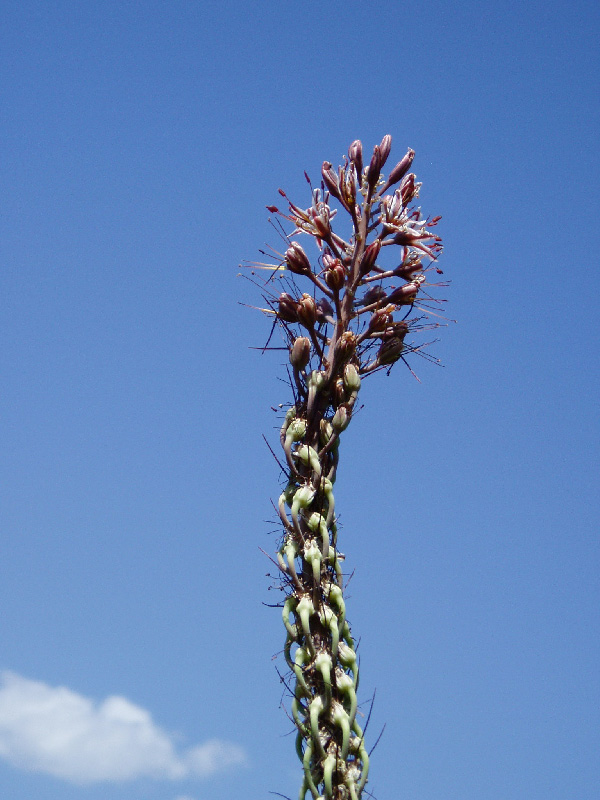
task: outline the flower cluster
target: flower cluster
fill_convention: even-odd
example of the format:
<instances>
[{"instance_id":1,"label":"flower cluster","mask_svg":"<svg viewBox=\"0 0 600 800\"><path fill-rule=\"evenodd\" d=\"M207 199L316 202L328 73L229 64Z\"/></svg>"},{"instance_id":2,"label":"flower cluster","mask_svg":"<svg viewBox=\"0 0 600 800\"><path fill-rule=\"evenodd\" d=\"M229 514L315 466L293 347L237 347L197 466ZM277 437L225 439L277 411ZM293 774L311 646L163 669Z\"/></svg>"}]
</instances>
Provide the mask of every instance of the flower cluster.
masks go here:
<instances>
[{"instance_id":1,"label":"flower cluster","mask_svg":"<svg viewBox=\"0 0 600 800\"><path fill-rule=\"evenodd\" d=\"M355 647L345 610L343 556L339 550L333 489L338 466L340 436L351 422L363 378L382 370L388 371L408 354L421 348L406 341L412 332L438 326L428 318L435 302L429 274L442 272L436 264L443 248L435 229L440 217L425 218L415 203L421 187L411 169L415 151L410 149L385 178L382 172L391 150L391 136L385 136L365 166L361 141L354 141L337 173L329 162L323 162L320 186L312 189L312 204L305 210L294 204L279 190L288 208L267 207L279 220L286 247L275 264L255 263L254 267L272 271L265 285L266 312L281 329L289 351L289 371L293 400L281 427L281 444L285 458L286 483L277 504L283 533L277 559L286 593L282 614L286 630L285 657L293 679L291 712L297 729L297 751L303 766L301 800L309 793L316 800L359 800L367 780L369 761L357 715L358 666ZM338 210L347 218L350 235L345 238L332 226ZM311 260L298 238L305 234L316 243L317 257ZM286 222L293 228L286 234Z\"/></svg>"}]
</instances>

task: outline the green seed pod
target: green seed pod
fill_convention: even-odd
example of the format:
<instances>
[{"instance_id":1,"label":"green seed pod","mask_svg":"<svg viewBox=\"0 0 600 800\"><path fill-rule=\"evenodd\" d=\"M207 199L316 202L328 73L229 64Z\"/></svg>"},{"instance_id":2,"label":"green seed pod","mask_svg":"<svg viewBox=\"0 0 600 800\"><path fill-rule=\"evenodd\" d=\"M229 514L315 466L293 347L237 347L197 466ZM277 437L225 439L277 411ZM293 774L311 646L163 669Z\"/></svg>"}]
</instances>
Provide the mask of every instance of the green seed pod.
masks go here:
<instances>
[{"instance_id":1,"label":"green seed pod","mask_svg":"<svg viewBox=\"0 0 600 800\"><path fill-rule=\"evenodd\" d=\"M344 384L347 390L351 392L358 392L361 385L361 380L356 367L352 364L346 364L344 371Z\"/></svg>"},{"instance_id":2,"label":"green seed pod","mask_svg":"<svg viewBox=\"0 0 600 800\"><path fill-rule=\"evenodd\" d=\"M364 737L361 729L358 748L358 754L359 758L362 763L362 769L360 778L357 785L357 789L359 796L362 791L367 781L369 769L369 756L364 746ZM354 722L353 729L356 725L356 722Z\"/></svg>"},{"instance_id":3,"label":"green seed pod","mask_svg":"<svg viewBox=\"0 0 600 800\"><path fill-rule=\"evenodd\" d=\"M320 533L322 541L322 551L323 557L327 557L330 547L329 538L329 534L325 518L318 512L313 512L309 517L307 521L307 525L311 531Z\"/></svg>"},{"instance_id":4,"label":"green seed pod","mask_svg":"<svg viewBox=\"0 0 600 800\"><path fill-rule=\"evenodd\" d=\"M307 525L312 532L320 531L322 527L325 523L325 518L318 512L313 512L309 517L307 521Z\"/></svg>"},{"instance_id":5,"label":"green seed pod","mask_svg":"<svg viewBox=\"0 0 600 800\"><path fill-rule=\"evenodd\" d=\"M344 642L340 642L338 646L338 658L341 664L347 669L351 669L355 676L357 672L357 660L355 651Z\"/></svg>"},{"instance_id":6,"label":"green seed pod","mask_svg":"<svg viewBox=\"0 0 600 800\"><path fill-rule=\"evenodd\" d=\"M304 557L307 563L311 565L313 573L313 579L316 587L319 585L320 581L322 558L321 551L313 538L305 543L304 550Z\"/></svg>"},{"instance_id":7,"label":"green seed pod","mask_svg":"<svg viewBox=\"0 0 600 800\"><path fill-rule=\"evenodd\" d=\"M334 431L331 421L326 419L322 419L320 423L320 440L322 445L327 445L333 435Z\"/></svg>"},{"instance_id":8,"label":"green seed pod","mask_svg":"<svg viewBox=\"0 0 600 800\"><path fill-rule=\"evenodd\" d=\"M309 704L309 715L312 741L323 755L324 753L323 745L319 733L319 727L318 723L319 717L325 710L325 704L321 696L317 694Z\"/></svg>"},{"instance_id":9,"label":"green seed pod","mask_svg":"<svg viewBox=\"0 0 600 800\"><path fill-rule=\"evenodd\" d=\"M320 484L320 488L326 499L328 508L326 520L326 524L329 529L334 519L335 501L332 487L333 485L329 478L323 477Z\"/></svg>"},{"instance_id":10,"label":"green seed pod","mask_svg":"<svg viewBox=\"0 0 600 800\"><path fill-rule=\"evenodd\" d=\"M300 715L305 713L305 709L300 701L296 695L292 702L292 712L295 723L300 731L302 731L303 735L306 735L307 731Z\"/></svg>"},{"instance_id":11,"label":"green seed pod","mask_svg":"<svg viewBox=\"0 0 600 800\"><path fill-rule=\"evenodd\" d=\"M315 491L312 486L306 484L296 489L294 495L292 505L297 507L299 509L306 509L312 503L315 493Z\"/></svg>"},{"instance_id":12,"label":"green seed pod","mask_svg":"<svg viewBox=\"0 0 600 800\"><path fill-rule=\"evenodd\" d=\"M339 433L345 430L351 422L351 410L345 405L340 405L337 409L332 419L331 424L334 430Z\"/></svg>"},{"instance_id":13,"label":"green seed pod","mask_svg":"<svg viewBox=\"0 0 600 800\"><path fill-rule=\"evenodd\" d=\"M309 420L311 419L317 394L321 391L325 381L325 377L322 372L315 370L311 372L308 381L307 415Z\"/></svg>"},{"instance_id":14,"label":"green seed pod","mask_svg":"<svg viewBox=\"0 0 600 800\"><path fill-rule=\"evenodd\" d=\"M324 606L319 613L319 618L322 624L329 629L332 639L331 650L334 654L338 651L339 635L338 621L337 616L333 610L329 606Z\"/></svg>"},{"instance_id":15,"label":"green seed pod","mask_svg":"<svg viewBox=\"0 0 600 800\"><path fill-rule=\"evenodd\" d=\"M297 489L294 495L291 507L291 514L294 526L298 533L302 536L302 532L300 528L298 517L298 513L300 509L305 509L310 506L315 496L315 489L307 483Z\"/></svg>"},{"instance_id":16,"label":"green seed pod","mask_svg":"<svg viewBox=\"0 0 600 800\"><path fill-rule=\"evenodd\" d=\"M333 387L333 391L334 403L337 408L346 401L346 391L343 380L339 378L335 380Z\"/></svg>"},{"instance_id":17,"label":"green seed pod","mask_svg":"<svg viewBox=\"0 0 600 800\"><path fill-rule=\"evenodd\" d=\"M331 700L331 692L332 690L331 683L332 661L331 654L324 652L319 652L314 661L314 666L322 674L328 705Z\"/></svg>"},{"instance_id":18,"label":"green seed pod","mask_svg":"<svg viewBox=\"0 0 600 800\"><path fill-rule=\"evenodd\" d=\"M300 441L305 436L306 430L306 421L301 418L295 418L290 424L287 429L286 436L286 441L290 443Z\"/></svg>"},{"instance_id":19,"label":"green seed pod","mask_svg":"<svg viewBox=\"0 0 600 800\"><path fill-rule=\"evenodd\" d=\"M321 389L325 380L324 373L317 370L311 371L308 381L308 385L309 389L314 388L316 392Z\"/></svg>"},{"instance_id":20,"label":"green seed pod","mask_svg":"<svg viewBox=\"0 0 600 800\"><path fill-rule=\"evenodd\" d=\"M309 739L307 743L303 758L304 780L305 784L311 792L314 798L320 797L317 789L312 775L311 764L313 756L314 747L313 746L312 740ZM305 791L300 795L304 798Z\"/></svg>"},{"instance_id":21,"label":"green seed pod","mask_svg":"<svg viewBox=\"0 0 600 800\"><path fill-rule=\"evenodd\" d=\"M357 710L357 698L353 678L342 670L340 667L337 667L335 674L336 687L339 693L344 697L345 701L349 707L348 714L352 725L353 724Z\"/></svg>"},{"instance_id":22,"label":"green seed pod","mask_svg":"<svg viewBox=\"0 0 600 800\"><path fill-rule=\"evenodd\" d=\"M298 732L296 736L295 746L298 757L302 763L304 755L302 747L304 740L304 732L300 722L296 721L297 727L299 728ZM306 792L306 788L302 796L303 800ZM296 716L293 718L296 720ZM292 702L296 702L295 700Z\"/></svg>"},{"instance_id":23,"label":"green seed pod","mask_svg":"<svg viewBox=\"0 0 600 800\"><path fill-rule=\"evenodd\" d=\"M283 553L286 558L289 572L297 582L297 577L295 565L295 560L298 555L299 549L298 545L289 535L283 548Z\"/></svg>"},{"instance_id":24,"label":"green seed pod","mask_svg":"<svg viewBox=\"0 0 600 800\"><path fill-rule=\"evenodd\" d=\"M314 473L316 473L317 477L320 477L321 473L321 466L319 460L318 453L311 447L307 445L303 445L295 451L294 455L302 461L305 466L310 466Z\"/></svg>"},{"instance_id":25,"label":"green seed pod","mask_svg":"<svg viewBox=\"0 0 600 800\"><path fill-rule=\"evenodd\" d=\"M329 586L328 596L330 603L338 609L338 627L343 627L345 620L345 604L341 587L333 583Z\"/></svg>"},{"instance_id":26,"label":"green seed pod","mask_svg":"<svg viewBox=\"0 0 600 800\"><path fill-rule=\"evenodd\" d=\"M295 597L291 596L286 599L283 607L282 614L283 621L289 636L293 639L297 638L298 632L297 626L293 623L290 622L290 613L295 612L297 601Z\"/></svg>"},{"instance_id":27,"label":"green seed pod","mask_svg":"<svg viewBox=\"0 0 600 800\"><path fill-rule=\"evenodd\" d=\"M333 702L330 715L334 724L338 726L342 731L342 745L341 756L342 760L345 760L347 756L349 747L351 726L351 721L349 716L342 704L338 702Z\"/></svg>"},{"instance_id":28,"label":"green seed pod","mask_svg":"<svg viewBox=\"0 0 600 800\"><path fill-rule=\"evenodd\" d=\"M325 789L325 798L333 798L333 774L336 764L336 757L330 753L326 757L323 763L323 781Z\"/></svg>"},{"instance_id":29,"label":"green seed pod","mask_svg":"<svg viewBox=\"0 0 600 800\"><path fill-rule=\"evenodd\" d=\"M297 603L295 614L300 620L304 634L309 644L310 648L314 653L314 646L312 642L312 638L310 628L310 618L315 612L313 603L310 597L304 595Z\"/></svg>"},{"instance_id":30,"label":"green seed pod","mask_svg":"<svg viewBox=\"0 0 600 800\"><path fill-rule=\"evenodd\" d=\"M283 434L291 422L296 416L296 409L293 405L286 413L283 424L282 429Z\"/></svg>"},{"instance_id":31,"label":"green seed pod","mask_svg":"<svg viewBox=\"0 0 600 800\"><path fill-rule=\"evenodd\" d=\"M296 677L297 683L301 688L305 696L310 696L310 691L304 677L302 669L310 660L309 655L305 649L301 647L298 647L294 657L294 672Z\"/></svg>"},{"instance_id":32,"label":"green seed pod","mask_svg":"<svg viewBox=\"0 0 600 800\"><path fill-rule=\"evenodd\" d=\"M297 491L298 487L294 482L289 482L283 491L281 496L286 504L290 506Z\"/></svg>"}]
</instances>

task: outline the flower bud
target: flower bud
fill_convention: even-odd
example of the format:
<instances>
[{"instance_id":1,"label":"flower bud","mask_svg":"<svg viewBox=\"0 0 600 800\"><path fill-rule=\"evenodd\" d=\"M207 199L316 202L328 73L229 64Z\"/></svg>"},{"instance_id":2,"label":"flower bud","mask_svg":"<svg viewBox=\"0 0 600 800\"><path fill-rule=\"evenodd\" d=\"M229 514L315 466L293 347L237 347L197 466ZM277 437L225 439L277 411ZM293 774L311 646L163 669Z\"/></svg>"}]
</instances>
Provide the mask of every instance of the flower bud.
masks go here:
<instances>
[{"instance_id":1,"label":"flower bud","mask_svg":"<svg viewBox=\"0 0 600 800\"><path fill-rule=\"evenodd\" d=\"M294 323L298 322L298 302L287 293L282 293L279 298L277 315L279 319L289 323Z\"/></svg>"},{"instance_id":2,"label":"flower bud","mask_svg":"<svg viewBox=\"0 0 600 800\"><path fill-rule=\"evenodd\" d=\"M378 181L381 169L381 156L379 147L377 144L374 149L373 153L367 174L367 182L371 190L373 190Z\"/></svg>"},{"instance_id":3,"label":"flower bud","mask_svg":"<svg viewBox=\"0 0 600 800\"><path fill-rule=\"evenodd\" d=\"M362 257L360 265L360 275L364 276L368 274L374 266L381 249L381 239L377 239L369 245L365 250Z\"/></svg>"},{"instance_id":4,"label":"flower bud","mask_svg":"<svg viewBox=\"0 0 600 800\"><path fill-rule=\"evenodd\" d=\"M349 392L358 392L361 384L361 380L357 370L354 364L345 364L343 380L344 385Z\"/></svg>"},{"instance_id":5,"label":"flower bud","mask_svg":"<svg viewBox=\"0 0 600 800\"><path fill-rule=\"evenodd\" d=\"M362 145L361 140L355 140L349 147L348 153L350 160L354 165L360 182L360 180L363 168Z\"/></svg>"},{"instance_id":6,"label":"flower bud","mask_svg":"<svg viewBox=\"0 0 600 800\"><path fill-rule=\"evenodd\" d=\"M339 180L330 162L324 161L322 167L322 174L323 180L330 193L339 200L340 198Z\"/></svg>"},{"instance_id":7,"label":"flower bud","mask_svg":"<svg viewBox=\"0 0 600 800\"><path fill-rule=\"evenodd\" d=\"M388 177L384 190L401 180L405 175L412 164L415 155L415 151L409 148L407 153L401 161L393 168Z\"/></svg>"},{"instance_id":8,"label":"flower bud","mask_svg":"<svg viewBox=\"0 0 600 800\"><path fill-rule=\"evenodd\" d=\"M310 263L304 250L298 242L293 242L287 250L285 254L285 264L288 269L295 274L299 274L304 275L311 271Z\"/></svg>"},{"instance_id":9,"label":"flower bud","mask_svg":"<svg viewBox=\"0 0 600 800\"><path fill-rule=\"evenodd\" d=\"M310 359L310 340L305 337L297 337L290 349L289 359L293 367L300 370L305 368Z\"/></svg>"},{"instance_id":10,"label":"flower bud","mask_svg":"<svg viewBox=\"0 0 600 800\"><path fill-rule=\"evenodd\" d=\"M384 168L383 167L388 157L391 148L392 138L389 134L384 136L380 145L379 144L380 156L380 168Z\"/></svg>"},{"instance_id":11,"label":"flower bud","mask_svg":"<svg viewBox=\"0 0 600 800\"><path fill-rule=\"evenodd\" d=\"M388 298L389 302L395 305L409 305L413 303L419 288L419 284L415 283L407 283L393 291Z\"/></svg>"},{"instance_id":12,"label":"flower bud","mask_svg":"<svg viewBox=\"0 0 600 800\"><path fill-rule=\"evenodd\" d=\"M312 296L308 294L304 293L297 305L297 317L299 322L305 327L310 330L314 327L317 317L316 305Z\"/></svg>"}]
</instances>

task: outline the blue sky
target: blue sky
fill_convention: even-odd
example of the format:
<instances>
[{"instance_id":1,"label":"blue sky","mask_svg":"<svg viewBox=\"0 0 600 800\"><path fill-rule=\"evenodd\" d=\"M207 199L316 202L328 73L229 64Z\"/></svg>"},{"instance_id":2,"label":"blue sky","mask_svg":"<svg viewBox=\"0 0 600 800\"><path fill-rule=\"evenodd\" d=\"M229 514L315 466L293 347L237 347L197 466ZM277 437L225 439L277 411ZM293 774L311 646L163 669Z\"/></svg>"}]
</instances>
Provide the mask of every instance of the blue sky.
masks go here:
<instances>
[{"instance_id":1,"label":"blue sky","mask_svg":"<svg viewBox=\"0 0 600 800\"><path fill-rule=\"evenodd\" d=\"M276 542L270 500L278 494L278 471L261 437L276 441L274 406L289 401L280 354L252 351L268 334L268 321L237 304L258 302L258 292L238 275L238 264L274 238L265 209L281 185L298 204L310 204L303 169L317 178L323 159L337 164L355 137L369 148L390 132L398 159L412 146L425 213L441 214L450 325L434 349L444 369L414 359L421 384L402 368L364 383L364 409L344 437L336 498L343 525L341 545L354 572L347 610L360 644L363 711L376 689L369 744L387 726L373 757L369 787L380 800L398 796L423 800L594 800L599 796L598 359L598 8L591 2L268 3L212 2L7 2L3 3L0 50L2 85L0 334L0 531L0 788L10 800L255 800L275 790L296 798L300 772L272 658L283 646L282 626L266 574Z\"/></svg>"}]
</instances>

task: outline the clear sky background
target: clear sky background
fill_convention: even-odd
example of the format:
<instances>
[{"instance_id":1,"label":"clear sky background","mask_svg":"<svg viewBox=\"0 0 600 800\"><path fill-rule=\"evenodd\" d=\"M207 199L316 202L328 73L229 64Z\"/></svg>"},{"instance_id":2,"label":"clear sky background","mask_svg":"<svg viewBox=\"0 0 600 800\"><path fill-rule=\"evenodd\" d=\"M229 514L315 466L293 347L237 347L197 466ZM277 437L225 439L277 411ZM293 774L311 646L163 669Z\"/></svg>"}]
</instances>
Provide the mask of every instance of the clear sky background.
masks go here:
<instances>
[{"instance_id":1,"label":"clear sky background","mask_svg":"<svg viewBox=\"0 0 600 800\"><path fill-rule=\"evenodd\" d=\"M266 573L276 544L270 500L279 494L278 470L261 437L276 441L274 406L289 400L280 353L261 354L247 348L265 343L269 321L237 304L260 300L237 266L275 236L265 220L281 185L300 206L310 204L303 169L316 179L324 158L337 164L355 137L369 149L388 132L394 137L392 164L412 146L425 214L441 214L450 325L433 350L444 369L413 359L421 384L401 365L364 383L364 409L344 436L336 498L342 521L341 546L354 573L347 610L360 644L362 710L377 690L367 744L388 726L373 756L369 787L379 800L596 800L600 795L600 688L598 490L598 88L599 7L591 2L243 2L4 0L1 21L0 532L0 796L10 800L263 800L274 790L296 798L301 777L275 667L285 636Z\"/></svg>"}]
</instances>

